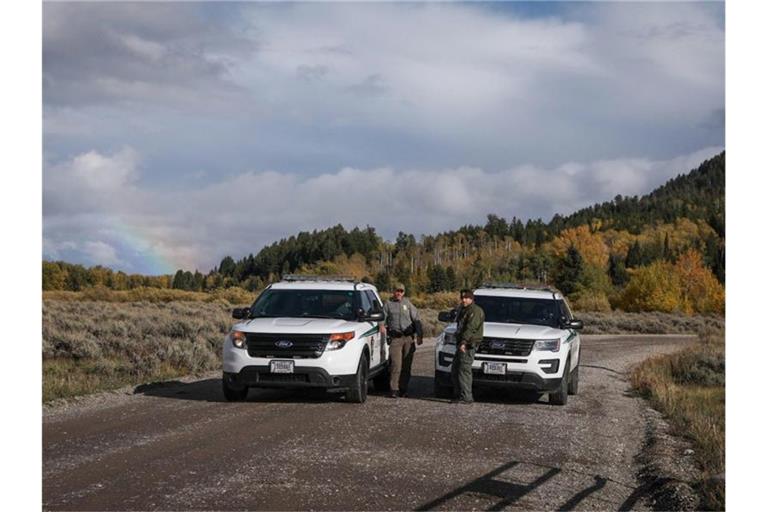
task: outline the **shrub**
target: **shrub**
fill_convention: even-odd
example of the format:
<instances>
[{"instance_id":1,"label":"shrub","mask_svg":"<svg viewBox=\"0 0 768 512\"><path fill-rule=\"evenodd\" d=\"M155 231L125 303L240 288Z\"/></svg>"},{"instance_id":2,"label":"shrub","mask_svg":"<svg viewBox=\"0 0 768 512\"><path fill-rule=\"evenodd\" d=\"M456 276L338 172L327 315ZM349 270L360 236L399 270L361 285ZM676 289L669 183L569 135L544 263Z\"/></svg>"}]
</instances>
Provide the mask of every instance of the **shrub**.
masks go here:
<instances>
[{"instance_id":1,"label":"shrub","mask_svg":"<svg viewBox=\"0 0 768 512\"><path fill-rule=\"evenodd\" d=\"M605 293L598 291L583 291L575 294L571 297L571 307L580 311L605 312L611 312L611 306Z\"/></svg>"},{"instance_id":2,"label":"shrub","mask_svg":"<svg viewBox=\"0 0 768 512\"><path fill-rule=\"evenodd\" d=\"M677 353L655 357L645 361L632 371L632 385L642 394L651 400L652 404L669 418L671 423L678 433L692 439L696 446L696 456L704 472L704 478L697 486L701 496L700 508L707 510L724 510L724 481L717 477L725 471L725 388L724 329L707 327L699 335L700 343Z\"/></svg>"},{"instance_id":3,"label":"shrub","mask_svg":"<svg viewBox=\"0 0 768 512\"><path fill-rule=\"evenodd\" d=\"M457 306L459 303L458 292L438 292L433 294L421 295L409 298L415 306L420 309L422 308L440 310L447 310ZM386 300L386 296L382 296L382 300Z\"/></svg>"},{"instance_id":4,"label":"shrub","mask_svg":"<svg viewBox=\"0 0 768 512\"><path fill-rule=\"evenodd\" d=\"M619 297L617 306L629 311L654 311L692 313L711 313L720 314L724 313L725 303L724 289L709 269L704 265L702 257L697 251L691 249L681 255L675 264L664 261L656 261L647 266L631 270L630 281Z\"/></svg>"},{"instance_id":5,"label":"shrub","mask_svg":"<svg viewBox=\"0 0 768 512\"><path fill-rule=\"evenodd\" d=\"M223 301L229 304L236 305L249 305L253 303L257 294L238 287L230 287L223 289L216 289L211 292L210 297L205 300L210 301Z\"/></svg>"},{"instance_id":6,"label":"shrub","mask_svg":"<svg viewBox=\"0 0 768 512\"><path fill-rule=\"evenodd\" d=\"M674 312L684 312L684 306L681 302L682 291L679 277L674 271L674 267L667 261L656 261L647 266L632 269L629 283L623 292L619 301L619 306L628 311L651 311Z\"/></svg>"},{"instance_id":7,"label":"shrub","mask_svg":"<svg viewBox=\"0 0 768 512\"><path fill-rule=\"evenodd\" d=\"M44 400L97 391L132 384L219 369L221 348L225 334L232 324L228 306L218 303L196 302L127 302L61 301L43 300L43 314Z\"/></svg>"}]
</instances>

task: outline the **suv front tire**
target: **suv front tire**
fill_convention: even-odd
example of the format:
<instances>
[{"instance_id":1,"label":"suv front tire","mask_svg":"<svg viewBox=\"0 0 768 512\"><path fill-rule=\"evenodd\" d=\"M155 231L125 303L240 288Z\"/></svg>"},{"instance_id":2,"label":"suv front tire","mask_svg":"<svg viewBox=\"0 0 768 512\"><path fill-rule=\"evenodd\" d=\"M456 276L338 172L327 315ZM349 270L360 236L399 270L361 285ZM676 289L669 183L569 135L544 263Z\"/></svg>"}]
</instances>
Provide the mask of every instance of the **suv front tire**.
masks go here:
<instances>
[{"instance_id":1,"label":"suv front tire","mask_svg":"<svg viewBox=\"0 0 768 512\"><path fill-rule=\"evenodd\" d=\"M346 393L345 397L348 402L359 403L363 403L367 400L368 382L368 361L366 356L362 355L359 362L354 384Z\"/></svg>"},{"instance_id":2,"label":"suv front tire","mask_svg":"<svg viewBox=\"0 0 768 512\"><path fill-rule=\"evenodd\" d=\"M222 388L225 399L229 402L235 402L244 401L247 397L249 389L247 386L241 389L237 389L231 388L228 384L225 376L222 380Z\"/></svg>"},{"instance_id":3,"label":"suv front tire","mask_svg":"<svg viewBox=\"0 0 768 512\"><path fill-rule=\"evenodd\" d=\"M556 391L549 394L549 403L555 405L566 405L567 403L568 394L570 378L570 356L566 361L562 379L558 388Z\"/></svg>"}]
</instances>

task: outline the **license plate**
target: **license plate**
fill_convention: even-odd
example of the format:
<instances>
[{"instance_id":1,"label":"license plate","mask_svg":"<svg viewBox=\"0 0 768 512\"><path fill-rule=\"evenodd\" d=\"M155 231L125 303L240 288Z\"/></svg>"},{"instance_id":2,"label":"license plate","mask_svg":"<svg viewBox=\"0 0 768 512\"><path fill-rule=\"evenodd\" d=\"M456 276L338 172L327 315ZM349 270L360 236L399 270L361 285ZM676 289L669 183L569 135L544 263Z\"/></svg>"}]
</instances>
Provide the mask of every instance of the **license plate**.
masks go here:
<instances>
[{"instance_id":1,"label":"license plate","mask_svg":"<svg viewBox=\"0 0 768 512\"><path fill-rule=\"evenodd\" d=\"M276 360L270 362L270 373L294 373L294 361L290 360Z\"/></svg>"},{"instance_id":2,"label":"license plate","mask_svg":"<svg viewBox=\"0 0 768 512\"><path fill-rule=\"evenodd\" d=\"M498 362L484 362L483 365L484 374L505 375L506 373L506 363Z\"/></svg>"}]
</instances>

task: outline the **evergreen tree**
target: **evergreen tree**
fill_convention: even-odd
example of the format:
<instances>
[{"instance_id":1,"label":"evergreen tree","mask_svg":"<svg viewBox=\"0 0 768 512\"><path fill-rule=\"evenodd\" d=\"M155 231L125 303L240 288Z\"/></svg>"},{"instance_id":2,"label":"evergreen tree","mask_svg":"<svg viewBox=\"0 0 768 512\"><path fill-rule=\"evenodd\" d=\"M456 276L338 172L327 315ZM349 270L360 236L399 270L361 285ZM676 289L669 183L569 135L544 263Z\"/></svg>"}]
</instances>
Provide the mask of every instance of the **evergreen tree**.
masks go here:
<instances>
[{"instance_id":1,"label":"evergreen tree","mask_svg":"<svg viewBox=\"0 0 768 512\"><path fill-rule=\"evenodd\" d=\"M609 258L609 263L608 274L610 277L613 285L623 287L628 282L629 278L628 272L626 271L625 264L621 257L618 255L611 255Z\"/></svg>"},{"instance_id":2,"label":"evergreen tree","mask_svg":"<svg viewBox=\"0 0 768 512\"><path fill-rule=\"evenodd\" d=\"M437 264L431 267L428 271L428 276L429 280L428 287L428 291L431 293L448 290L447 281L447 274L445 269L441 265Z\"/></svg>"},{"instance_id":3,"label":"evergreen tree","mask_svg":"<svg viewBox=\"0 0 768 512\"><path fill-rule=\"evenodd\" d=\"M642 256L640 246L637 239L629 249L627 255L625 259L625 268L634 268L640 266L642 263Z\"/></svg>"},{"instance_id":4,"label":"evergreen tree","mask_svg":"<svg viewBox=\"0 0 768 512\"><path fill-rule=\"evenodd\" d=\"M228 256L225 256L220 263L219 267L219 271L223 276L232 277L235 271L235 263L232 257Z\"/></svg>"},{"instance_id":5,"label":"evergreen tree","mask_svg":"<svg viewBox=\"0 0 768 512\"><path fill-rule=\"evenodd\" d=\"M570 294L578 290L583 271L583 260L579 252L574 246L570 246L565 255L560 261L556 283L556 285L564 294Z\"/></svg>"},{"instance_id":6,"label":"evergreen tree","mask_svg":"<svg viewBox=\"0 0 768 512\"><path fill-rule=\"evenodd\" d=\"M391 281L392 281L390 273L387 271L382 271L377 273L374 280L375 285L379 292L383 292L391 290Z\"/></svg>"},{"instance_id":7,"label":"evergreen tree","mask_svg":"<svg viewBox=\"0 0 768 512\"><path fill-rule=\"evenodd\" d=\"M457 276L453 266L448 266L446 272L446 290L453 291L459 289L458 283Z\"/></svg>"}]
</instances>

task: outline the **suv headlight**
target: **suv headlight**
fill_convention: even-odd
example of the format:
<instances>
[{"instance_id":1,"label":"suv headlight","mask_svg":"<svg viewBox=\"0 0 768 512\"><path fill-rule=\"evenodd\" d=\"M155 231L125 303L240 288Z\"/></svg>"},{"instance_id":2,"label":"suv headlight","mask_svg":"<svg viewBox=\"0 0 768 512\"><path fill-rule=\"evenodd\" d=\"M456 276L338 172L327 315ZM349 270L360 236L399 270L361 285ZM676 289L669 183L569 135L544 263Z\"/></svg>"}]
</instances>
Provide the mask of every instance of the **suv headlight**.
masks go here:
<instances>
[{"instance_id":1,"label":"suv headlight","mask_svg":"<svg viewBox=\"0 0 768 512\"><path fill-rule=\"evenodd\" d=\"M540 351L547 351L558 352L560 348L560 338L556 339L547 339L537 340L534 345L533 350Z\"/></svg>"},{"instance_id":2,"label":"suv headlight","mask_svg":"<svg viewBox=\"0 0 768 512\"><path fill-rule=\"evenodd\" d=\"M235 330L230 333L230 338L233 344L237 348L245 348L246 344L246 335L244 332Z\"/></svg>"},{"instance_id":3,"label":"suv headlight","mask_svg":"<svg viewBox=\"0 0 768 512\"><path fill-rule=\"evenodd\" d=\"M443 339L443 343L446 344L450 344L454 345L456 344L456 340L455 333L444 333Z\"/></svg>"},{"instance_id":4,"label":"suv headlight","mask_svg":"<svg viewBox=\"0 0 768 512\"><path fill-rule=\"evenodd\" d=\"M346 332L342 333L335 333L330 335L326 350L335 350L343 348L347 341L352 340L355 336L355 332Z\"/></svg>"}]
</instances>

